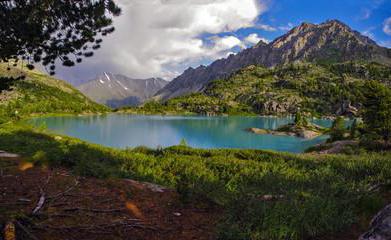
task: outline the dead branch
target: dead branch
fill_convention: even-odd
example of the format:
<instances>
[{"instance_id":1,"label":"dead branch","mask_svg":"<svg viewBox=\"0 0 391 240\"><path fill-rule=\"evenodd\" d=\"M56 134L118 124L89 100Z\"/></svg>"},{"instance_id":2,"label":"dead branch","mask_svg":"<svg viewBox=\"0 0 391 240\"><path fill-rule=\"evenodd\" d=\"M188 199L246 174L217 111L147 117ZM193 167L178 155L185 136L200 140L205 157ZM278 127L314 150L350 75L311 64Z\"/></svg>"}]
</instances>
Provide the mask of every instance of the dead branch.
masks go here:
<instances>
[{"instance_id":1,"label":"dead branch","mask_svg":"<svg viewBox=\"0 0 391 240\"><path fill-rule=\"evenodd\" d=\"M34 215L38 213L43 206L45 202L45 194L43 190L41 188L41 195L37 204L32 213Z\"/></svg>"},{"instance_id":2,"label":"dead branch","mask_svg":"<svg viewBox=\"0 0 391 240\"><path fill-rule=\"evenodd\" d=\"M53 200L65 195L74 189L78 186L79 182L76 178L75 180L75 184L70 187L63 192L61 192L53 196L48 197L48 199L52 199Z\"/></svg>"},{"instance_id":3,"label":"dead branch","mask_svg":"<svg viewBox=\"0 0 391 240\"><path fill-rule=\"evenodd\" d=\"M51 173L49 171L48 176L45 183L46 187L48 185L52 177Z\"/></svg>"},{"instance_id":4,"label":"dead branch","mask_svg":"<svg viewBox=\"0 0 391 240\"><path fill-rule=\"evenodd\" d=\"M42 187L39 186L40 190L40 194L41 194L38 202L36 206L32 212L32 215L34 215L38 213L40 211L44 204L46 199L45 195L46 195ZM48 187L47 186L50 182L52 176L49 172L44 187Z\"/></svg>"}]
</instances>

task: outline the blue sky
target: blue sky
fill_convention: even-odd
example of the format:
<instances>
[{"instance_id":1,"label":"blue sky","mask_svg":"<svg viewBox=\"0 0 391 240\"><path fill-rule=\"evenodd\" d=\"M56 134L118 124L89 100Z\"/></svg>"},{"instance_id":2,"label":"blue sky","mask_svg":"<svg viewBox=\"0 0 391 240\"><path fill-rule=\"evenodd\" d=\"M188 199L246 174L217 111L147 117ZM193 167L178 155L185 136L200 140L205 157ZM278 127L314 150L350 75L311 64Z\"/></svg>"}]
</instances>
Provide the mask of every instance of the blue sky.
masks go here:
<instances>
[{"instance_id":1,"label":"blue sky","mask_svg":"<svg viewBox=\"0 0 391 240\"><path fill-rule=\"evenodd\" d=\"M380 45L391 48L391 0L117 0L122 9L122 15L114 20L116 31L105 39L100 50L96 52L95 56L72 68L58 67L57 76L73 83L92 79L103 72L119 73L135 78L162 77L169 80L180 74L188 67L196 67L202 64L207 65L218 59L252 46L260 40L271 41L303 22L320 23L330 19L338 19L361 33L370 37Z\"/></svg>"},{"instance_id":2,"label":"blue sky","mask_svg":"<svg viewBox=\"0 0 391 240\"><path fill-rule=\"evenodd\" d=\"M303 22L320 23L330 19L337 19L345 23L355 30L367 35L381 45L391 47L391 36L386 34L383 30L384 21L391 16L391 0L302 0L271 0L268 4L268 8L258 19L257 24L263 24L275 28L275 31L268 31L252 28L241 29L233 33L242 37L254 32L267 39L272 40L284 33L293 26L296 26Z\"/></svg>"}]
</instances>

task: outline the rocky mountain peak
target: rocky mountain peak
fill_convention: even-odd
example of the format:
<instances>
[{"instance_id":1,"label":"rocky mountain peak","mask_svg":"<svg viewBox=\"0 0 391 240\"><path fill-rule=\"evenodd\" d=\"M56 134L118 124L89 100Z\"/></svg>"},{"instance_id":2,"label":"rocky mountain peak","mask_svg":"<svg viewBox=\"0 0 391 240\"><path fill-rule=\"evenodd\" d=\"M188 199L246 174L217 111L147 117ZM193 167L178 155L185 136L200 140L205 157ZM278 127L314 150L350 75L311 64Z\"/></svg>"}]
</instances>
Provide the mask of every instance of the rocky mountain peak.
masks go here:
<instances>
[{"instance_id":1,"label":"rocky mountain peak","mask_svg":"<svg viewBox=\"0 0 391 240\"><path fill-rule=\"evenodd\" d=\"M319 24L321 25L325 25L334 26L342 27L350 29L350 27L344 23L336 19L330 19L332 20L328 20L323 23Z\"/></svg>"},{"instance_id":2,"label":"rocky mountain peak","mask_svg":"<svg viewBox=\"0 0 391 240\"><path fill-rule=\"evenodd\" d=\"M292 29L294 31L298 32L302 31L306 31L310 29L314 29L312 28L316 27L316 25L311 23L304 22L302 23L298 26Z\"/></svg>"},{"instance_id":3,"label":"rocky mountain peak","mask_svg":"<svg viewBox=\"0 0 391 240\"><path fill-rule=\"evenodd\" d=\"M78 89L86 95L97 102L107 105L114 108L131 105L133 106L141 104L146 100L153 96L156 92L165 86L168 82L160 78L136 79L130 78L120 74L115 74L107 72L104 72L93 79L82 85L78 86Z\"/></svg>"},{"instance_id":4,"label":"rocky mountain peak","mask_svg":"<svg viewBox=\"0 0 391 240\"><path fill-rule=\"evenodd\" d=\"M156 98L166 99L194 92L198 92L203 90L205 85L214 80L227 77L234 72L244 67L251 65L261 65L268 67L296 62L334 62L357 61L370 61L379 62L384 64L391 65L391 50L377 45L374 41L358 32L353 30L347 25L337 20L329 20L321 24L303 23L268 44L261 41L256 45L237 54L224 59L220 59L205 67L192 68L187 70L181 75L176 78L157 93Z\"/></svg>"}]
</instances>

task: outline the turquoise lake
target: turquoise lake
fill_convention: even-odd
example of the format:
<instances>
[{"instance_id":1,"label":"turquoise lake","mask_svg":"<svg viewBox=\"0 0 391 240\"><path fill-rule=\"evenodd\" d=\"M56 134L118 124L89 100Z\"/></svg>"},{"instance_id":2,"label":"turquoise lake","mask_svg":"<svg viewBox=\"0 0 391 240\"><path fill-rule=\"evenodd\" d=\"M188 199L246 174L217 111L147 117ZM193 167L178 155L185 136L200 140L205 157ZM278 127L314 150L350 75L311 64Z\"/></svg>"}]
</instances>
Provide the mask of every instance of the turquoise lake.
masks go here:
<instances>
[{"instance_id":1,"label":"turquoise lake","mask_svg":"<svg viewBox=\"0 0 391 240\"><path fill-rule=\"evenodd\" d=\"M154 148L159 147L165 147L177 145L184 139L189 146L197 148L230 148L253 149L265 149L297 153L302 152L309 147L324 142L328 136L321 136L317 138L309 140L288 136L258 135L245 131L246 128L254 127L258 128L275 129L282 125L292 122L294 118L260 117L253 117L233 116L227 117L221 116L217 117L195 116L155 116L120 114L110 114L101 116L81 116L49 117L32 119L31 122L34 126L42 126L55 133L75 137L90 142L112 147L121 148L141 146L146 146ZM311 121L322 126L328 127L333 123L329 120L316 119Z\"/></svg>"}]
</instances>

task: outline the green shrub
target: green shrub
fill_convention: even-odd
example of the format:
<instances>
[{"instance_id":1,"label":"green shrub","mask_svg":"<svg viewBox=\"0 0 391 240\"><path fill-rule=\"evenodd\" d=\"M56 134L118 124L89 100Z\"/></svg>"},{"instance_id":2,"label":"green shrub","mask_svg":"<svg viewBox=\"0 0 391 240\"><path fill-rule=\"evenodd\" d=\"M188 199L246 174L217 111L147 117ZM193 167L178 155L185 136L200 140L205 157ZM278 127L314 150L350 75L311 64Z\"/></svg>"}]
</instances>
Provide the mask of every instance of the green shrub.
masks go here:
<instances>
[{"instance_id":1,"label":"green shrub","mask_svg":"<svg viewBox=\"0 0 391 240\"><path fill-rule=\"evenodd\" d=\"M277 240L315 238L325 233L335 232L353 224L363 211L372 212L383 203L377 200L378 194L369 195L377 203L372 207L368 206L367 193L368 186L375 184L390 184L391 174L390 153L359 153L362 155L298 155L257 150L216 149L212 150L195 149L184 146L177 146L159 150L142 147L124 150L118 150L87 143L67 137L58 138L23 127L4 125L0 130L0 148L9 151L19 153L25 156L34 156L36 162L48 161L51 166L66 166L81 175L99 177L122 177L151 182L174 188L180 193L184 202L200 197L214 202L224 209L225 214L219 226L220 239L273 239ZM278 196L273 201L262 200L265 195Z\"/></svg>"},{"instance_id":2,"label":"green shrub","mask_svg":"<svg viewBox=\"0 0 391 240\"><path fill-rule=\"evenodd\" d=\"M342 140L345 138L344 135L346 131L344 118L340 117L337 117L333 122L332 126L329 132L330 137L330 141L337 141Z\"/></svg>"},{"instance_id":3,"label":"green shrub","mask_svg":"<svg viewBox=\"0 0 391 240\"><path fill-rule=\"evenodd\" d=\"M31 158L31 160L33 163L46 164L48 163L48 160L46 152L45 152L41 150L37 151Z\"/></svg>"}]
</instances>

